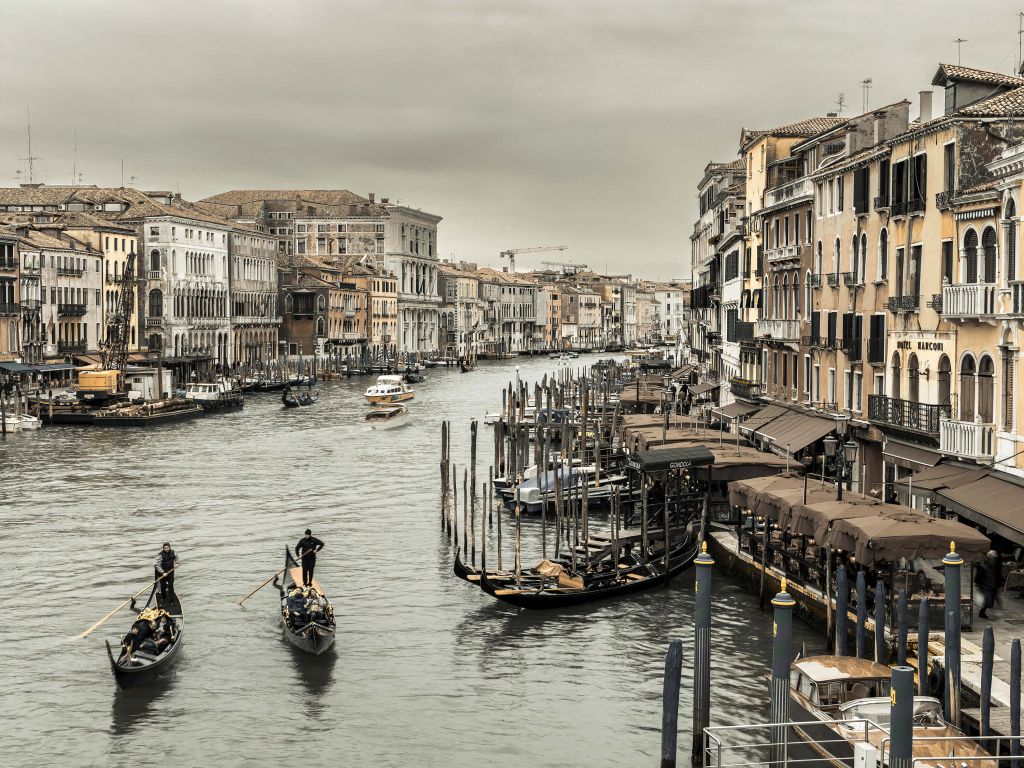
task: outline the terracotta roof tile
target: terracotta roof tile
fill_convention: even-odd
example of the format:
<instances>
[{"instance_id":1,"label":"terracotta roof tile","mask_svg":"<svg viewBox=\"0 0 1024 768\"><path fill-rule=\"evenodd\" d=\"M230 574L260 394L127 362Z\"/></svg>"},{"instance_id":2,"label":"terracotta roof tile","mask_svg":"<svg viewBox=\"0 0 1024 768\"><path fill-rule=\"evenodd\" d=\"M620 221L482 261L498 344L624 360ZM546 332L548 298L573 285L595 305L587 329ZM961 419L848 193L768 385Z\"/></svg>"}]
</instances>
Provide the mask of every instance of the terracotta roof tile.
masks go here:
<instances>
[{"instance_id":1,"label":"terracotta roof tile","mask_svg":"<svg viewBox=\"0 0 1024 768\"><path fill-rule=\"evenodd\" d=\"M943 86L950 80L960 80L978 83L1011 86L1024 86L1024 78L1006 74L959 65L941 64L931 84Z\"/></svg>"}]
</instances>

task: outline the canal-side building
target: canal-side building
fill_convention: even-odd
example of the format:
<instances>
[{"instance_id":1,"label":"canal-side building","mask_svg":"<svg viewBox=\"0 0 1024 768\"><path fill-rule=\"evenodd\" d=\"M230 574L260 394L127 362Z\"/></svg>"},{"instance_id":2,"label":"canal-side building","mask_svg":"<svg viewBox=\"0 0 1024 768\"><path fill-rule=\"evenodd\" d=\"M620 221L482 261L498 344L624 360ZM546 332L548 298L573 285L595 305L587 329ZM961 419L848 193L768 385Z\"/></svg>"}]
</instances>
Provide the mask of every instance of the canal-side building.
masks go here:
<instances>
[{"instance_id":1,"label":"canal-side building","mask_svg":"<svg viewBox=\"0 0 1024 768\"><path fill-rule=\"evenodd\" d=\"M377 267L370 281L369 295L370 307L370 342L372 351L378 356L391 351L397 344L398 310L398 282L394 274L382 267Z\"/></svg>"},{"instance_id":2,"label":"canal-side building","mask_svg":"<svg viewBox=\"0 0 1024 768\"><path fill-rule=\"evenodd\" d=\"M229 232L229 271L228 278L230 301L230 359L233 365L258 366L277 358L281 320L278 310L276 239L254 228L234 225Z\"/></svg>"},{"instance_id":3,"label":"canal-side building","mask_svg":"<svg viewBox=\"0 0 1024 768\"><path fill-rule=\"evenodd\" d=\"M293 258L312 256L325 260L353 255L397 277L398 315L396 326L396 342L399 352L427 353L438 349L438 317L441 301L437 284L437 227L442 217L407 206L391 203L387 197L377 201L374 194L363 197L347 190L231 190L200 201L229 220L253 226L275 238L282 266L288 266Z\"/></svg>"},{"instance_id":4,"label":"canal-side building","mask_svg":"<svg viewBox=\"0 0 1024 768\"><path fill-rule=\"evenodd\" d=\"M480 279L477 274L475 265L463 263L441 263L438 268L438 283L442 302L439 320L440 326L441 354L446 357L459 358L478 352L478 336L483 326L484 303L480 298Z\"/></svg>"},{"instance_id":5,"label":"canal-side building","mask_svg":"<svg viewBox=\"0 0 1024 768\"><path fill-rule=\"evenodd\" d=\"M590 288L585 286L581 286L575 289L578 297L579 307L575 348L585 350L599 348L602 344L602 304L600 295Z\"/></svg>"},{"instance_id":6,"label":"canal-side building","mask_svg":"<svg viewBox=\"0 0 1024 768\"><path fill-rule=\"evenodd\" d=\"M20 362L23 357L21 327L22 323L21 306L21 280L19 239L16 232L8 228L0 226L0 362Z\"/></svg>"}]
</instances>

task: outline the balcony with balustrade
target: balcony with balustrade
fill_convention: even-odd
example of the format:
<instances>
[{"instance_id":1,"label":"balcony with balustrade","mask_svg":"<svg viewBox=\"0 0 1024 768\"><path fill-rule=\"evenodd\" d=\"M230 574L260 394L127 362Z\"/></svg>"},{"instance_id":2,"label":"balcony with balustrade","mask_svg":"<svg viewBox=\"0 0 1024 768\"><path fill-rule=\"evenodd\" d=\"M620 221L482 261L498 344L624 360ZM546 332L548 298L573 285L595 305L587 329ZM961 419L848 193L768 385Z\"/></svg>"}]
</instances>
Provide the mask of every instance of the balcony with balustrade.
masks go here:
<instances>
[{"instance_id":1,"label":"balcony with balustrade","mask_svg":"<svg viewBox=\"0 0 1024 768\"><path fill-rule=\"evenodd\" d=\"M57 271L58 275L75 276L80 276L84 274L85 270L86 269L69 265L58 266Z\"/></svg>"},{"instance_id":2,"label":"balcony with balustrade","mask_svg":"<svg viewBox=\"0 0 1024 768\"><path fill-rule=\"evenodd\" d=\"M814 186L810 178L805 177L768 189L765 193L767 208L777 205L802 198L812 199L814 192Z\"/></svg>"},{"instance_id":3,"label":"balcony with balustrade","mask_svg":"<svg viewBox=\"0 0 1024 768\"><path fill-rule=\"evenodd\" d=\"M807 283L811 288L817 289L821 287L821 273L812 273L807 276Z\"/></svg>"},{"instance_id":4,"label":"balcony with balustrade","mask_svg":"<svg viewBox=\"0 0 1024 768\"><path fill-rule=\"evenodd\" d=\"M58 354L64 355L67 354L76 354L85 353L87 350L87 342L83 340L78 341L58 341L57 346Z\"/></svg>"},{"instance_id":5,"label":"balcony with balustrade","mask_svg":"<svg viewBox=\"0 0 1024 768\"><path fill-rule=\"evenodd\" d=\"M7 303L0 303L0 316L15 316L20 314L20 304L16 302L9 302Z\"/></svg>"},{"instance_id":6,"label":"balcony with balustrade","mask_svg":"<svg viewBox=\"0 0 1024 768\"><path fill-rule=\"evenodd\" d=\"M885 427L895 430L928 436L935 439L939 438L941 418L949 418L950 411L948 406L931 404L880 395L868 395L868 420L881 427Z\"/></svg>"},{"instance_id":7,"label":"balcony with balustrade","mask_svg":"<svg viewBox=\"0 0 1024 768\"><path fill-rule=\"evenodd\" d=\"M735 338L738 343L743 344L752 344L756 341L755 332L755 324L752 322L740 321L736 321L735 326Z\"/></svg>"},{"instance_id":8,"label":"balcony with balustrade","mask_svg":"<svg viewBox=\"0 0 1024 768\"><path fill-rule=\"evenodd\" d=\"M785 342L796 342L800 339L799 326L799 321L782 319L758 319L754 331L756 338L767 339Z\"/></svg>"},{"instance_id":9,"label":"balcony with balustrade","mask_svg":"<svg viewBox=\"0 0 1024 768\"><path fill-rule=\"evenodd\" d=\"M71 303L59 303L57 309L57 314L60 316L85 316L87 309L86 304Z\"/></svg>"},{"instance_id":10,"label":"balcony with balustrade","mask_svg":"<svg viewBox=\"0 0 1024 768\"><path fill-rule=\"evenodd\" d=\"M993 319L997 313L996 301L997 293L996 283L967 283L952 285L942 285L941 314L946 318L963 320L968 319Z\"/></svg>"},{"instance_id":11,"label":"balcony with balustrade","mask_svg":"<svg viewBox=\"0 0 1024 768\"><path fill-rule=\"evenodd\" d=\"M729 382L731 391L735 398L751 402L759 402L762 395L763 389L762 383L753 381L739 377L730 377Z\"/></svg>"},{"instance_id":12,"label":"balcony with balustrade","mask_svg":"<svg viewBox=\"0 0 1024 768\"><path fill-rule=\"evenodd\" d=\"M840 274L836 272L832 273L827 273L827 280L829 287L834 288L838 288L840 280Z\"/></svg>"},{"instance_id":13,"label":"balcony with balustrade","mask_svg":"<svg viewBox=\"0 0 1024 768\"><path fill-rule=\"evenodd\" d=\"M12 255L8 256L0 256L0 271L15 271L18 267L18 260Z\"/></svg>"},{"instance_id":14,"label":"balcony with balustrade","mask_svg":"<svg viewBox=\"0 0 1024 768\"><path fill-rule=\"evenodd\" d=\"M920 295L904 295L889 297L888 302L888 310L893 313L910 312L918 312L920 308Z\"/></svg>"},{"instance_id":15,"label":"balcony with balustrade","mask_svg":"<svg viewBox=\"0 0 1024 768\"><path fill-rule=\"evenodd\" d=\"M962 421L944 418L940 422L940 452L954 456L960 459L970 459L975 461L988 462L994 459L996 440L996 428L994 424L977 421Z\"/></svg>"},{"instance_id":16,"label":"balcony with balustrade","mask_svg":"<svg viewBox=\"0 0 1024 768\"><path fill-rule=\"evenodd\" d=\"M843 282L846 287L860 287L864 285L864 279L863 275L856 272L843 272Z\"/></svg>"}]
</instances>

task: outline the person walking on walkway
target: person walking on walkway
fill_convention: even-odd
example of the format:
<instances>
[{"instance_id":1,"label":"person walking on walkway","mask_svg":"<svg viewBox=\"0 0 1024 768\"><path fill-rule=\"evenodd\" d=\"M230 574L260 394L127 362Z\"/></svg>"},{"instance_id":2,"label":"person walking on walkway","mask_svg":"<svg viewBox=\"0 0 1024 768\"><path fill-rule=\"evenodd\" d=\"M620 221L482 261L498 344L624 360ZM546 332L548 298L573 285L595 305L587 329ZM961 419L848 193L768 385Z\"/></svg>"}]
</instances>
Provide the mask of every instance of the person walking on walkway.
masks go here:
<instances>
[{"instance_id":1,"label":"person walking on walkway","mask_svg":"<svg viewBox=\"0 0 1024 768\"><path fill-rule=\"evenodd\" d=\"M161 599L166 601L174 596L174 570L179 563L179 558L173 550L169 542L165 542L157 557L155 565L156 577L159 581Z\"/></svg>"},{"instance_id":2,"label":"person walking on walkway","mask_svg":"<svg viewBox=\"0 0 1024 768\"><path fill-rule=\"evenodd\" d=\"M995 606L996 594L999 585L998 556L994 550L990 550L983 561L979 565L975 583L983 595L983 605L977 617L984 619L988 618L987 611Z\"/></svg>"},{"instance_id":3,"label":"person walking on walkway","mask_svg":"<svg viewBox=\"0 0 1024 768\"><path fill-rule=\"evenodd\" d=\"M313 536L311 530L307 528L304 533L304 537L300 539L295 548L296 555L301 558L303 586L311 586L313 582L316 559L316 553L320 551L324 546L324 542Z\"/></svg>"}]
</instances>

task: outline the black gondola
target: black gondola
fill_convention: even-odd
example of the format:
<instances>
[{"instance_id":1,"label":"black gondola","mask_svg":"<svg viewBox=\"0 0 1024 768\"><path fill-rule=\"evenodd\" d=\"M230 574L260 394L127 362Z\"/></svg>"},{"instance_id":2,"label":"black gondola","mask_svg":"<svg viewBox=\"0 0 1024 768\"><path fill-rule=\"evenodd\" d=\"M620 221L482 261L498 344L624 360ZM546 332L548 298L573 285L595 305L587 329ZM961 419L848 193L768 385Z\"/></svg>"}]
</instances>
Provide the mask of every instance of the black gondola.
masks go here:
<instances>
[{"instance_id":1,"label":"black gondola","mask_svg":"<svg viewBox=\"0 0 1024 768\"><path fill-rule=\"evenodd\" d=\"M317 606L317 610L307 611L304 621L296 621L288 605L289 595L301 580L302 576L301 569L293 558L290 550L286 547L286 563L283 582L279 584L281 619L284 637L293 645L303 651L317 655L324 653L334 644L336 625L332 607L318 582L314 581L313 586L322 601L322 606Z\"/></svg>"},{"instance_id":2,"label":"black gondola","mask_svg":"<svg viewBox=\"0 0 1024 768\"><path fill-rule=\"evenodd\" d=\"M115 679L121 687L129 687L146 683L172 666L179 655L183 644L184 630L183 611L178 596L174 592L166 601L158 592L155 585L140 616L147 610L156 609L166 611L174 626L171 641L164 649L156 653L137 648L130 654L125 653L126 648L123 637L121 647L116 657L110 642L106 641L107 652Z\"/></svg>"},{"instance_id":3,"label":"black gondola","mask_svg":"<svg viewBox=\"0 0 1024 768\"><path fill-rule=\"evenodd\" d=\"M479 585L484 592L505 603L528 609L548 609L565 607L632 594L653 588L689 568L699 552L699 545L689 539L673 548L669 558L669 571L666 577L662 557L638 567L583 576L583 589L567 589L557 586L557 582L531 580L526 588L516 587L514 582L498 583L490 579L484 565L479 574Z\"/></svg>"},{"instance_id":4,"label":"black gondola","mask_svg":"<svg viewBox=\"0 0 1024 768\"><path fill-rule=\"evenodd\" d=\"M286 388L282 394L281 400L284 407L289 408L294 408L302 406L310 406L317 402L319 396L319 392L314 392L311 394L307 392L303 392L297 396L291 392L290 386Z\"/></svg>"}]
</instances>

